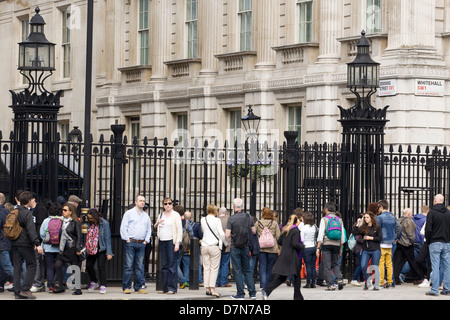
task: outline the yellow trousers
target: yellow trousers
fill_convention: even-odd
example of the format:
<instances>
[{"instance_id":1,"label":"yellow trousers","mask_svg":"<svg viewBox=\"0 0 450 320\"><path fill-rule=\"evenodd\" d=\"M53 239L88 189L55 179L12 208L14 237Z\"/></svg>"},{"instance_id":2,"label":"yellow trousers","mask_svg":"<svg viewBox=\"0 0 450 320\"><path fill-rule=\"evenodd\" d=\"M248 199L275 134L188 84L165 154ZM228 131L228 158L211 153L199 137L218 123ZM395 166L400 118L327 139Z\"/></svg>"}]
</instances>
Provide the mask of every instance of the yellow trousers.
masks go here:
<instances>
[{"instance_id":1,"label":"yellow trousers","mask_svg":"<svg viewBox=\"0 0 450 320\"><path fill-rule=\"evenodd\" d=\"M381 250L381 257L379 262L380 276L380 286L384 286L385 276L385 268L387 272L386 279L387 277L387 283L391 285L393 284L393 274L392 253L392 248L380 248Z\"/></svg>"}]
</instances>

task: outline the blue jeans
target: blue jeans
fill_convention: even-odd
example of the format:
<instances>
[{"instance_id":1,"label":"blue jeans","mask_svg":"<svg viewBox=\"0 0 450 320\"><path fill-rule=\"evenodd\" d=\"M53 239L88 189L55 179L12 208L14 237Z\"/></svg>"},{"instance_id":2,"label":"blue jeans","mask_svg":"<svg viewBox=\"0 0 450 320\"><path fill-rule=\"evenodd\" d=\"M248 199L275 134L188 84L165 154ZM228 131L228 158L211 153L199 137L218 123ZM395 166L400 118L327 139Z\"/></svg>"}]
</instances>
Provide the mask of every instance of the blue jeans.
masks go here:
<instances>
[{"instance_id":1,"label":"blue jeans","mask_svg":"<svg viewBox=\"0 0 450 320\"><path fill-rule=\"evenodd\" d=\"M305 264L306 270L307 279L306 283L311 285L315 284L316 276L316 262L317 258L316 253L316 247L308 247L310 248L305 248L303 252L303 259Z\"/></svg>"},{"instance_id":2,"label":"blue jeans","mask_svg":"<svg viewBox=\"0 0 450 320\"><path fill-rule=\"evenodd\" d=\"M440 267L440 263L442 263L444 276L443 281L443 293L450 291L450 250L449 243L439 242L434 242L429 245L429 250L430 260L432 265L431 280L432 285L430 293L435 294L439 294L439 287L441 282L439 273Z\"/></svg>"},{"instance_id":3,"label":"blue jeans","mask_svg":"<svg viewBox=\"0 0 450 320\"><path fill-rule=\"evenodd\" d=\"M372 258L372 260L371 265L375 266L379 266L379 261L381 257L381 250L370 250L372 251L367 250L363 250L361 256L361 264L362 272L364 273L366 282L370 275L367 271L368 265L370 258ZM375 287L379 287L379 278L375 283Z\"/></svg>"},{"instance_id":4,"label":"blue jeans","mask_svg":"<svg viewBox=\"0 0 450 320\"><path fill-rule=\"evenodd\" d=\"M243 278L244 275L247 283L250 298L256 296L255 284L254 283L253 274L250 268L250 254L248 248L231 248L230 253L231 261L234 273L236 283L237 293L236 295L240 297L245 297Z\"/></svg>"},{"instance_id":5,"label":"blue jeans","mask_svg":"<svg viewBox=\"0 0 450 320\"><path fill-rule=\"evenodd\" d=\"M373 266L377 266L380 262L381 254L381 250L363 250L362 254L361 255L361 266L362 272L363 272L366 279L365 280L369 279L370 275L367 271L367 267L369 266L369 261L372 257L372 261L371 265ZM380 279L376 279L375 283L375 287L378 287L380 284Z\"/></svg>"},{"instance_id":6,"label":"blue jeans","mask_svg":"<svg viewBox=\"0 0 450 320\"><path fill-rule=\"evenodd\" d=\"M123 290L131 288L131 278L134 270L134 287L135 291L139 291L142 287L144 283L142 283L144 278L144 265L145 247L144 243L138 243L131 241L130 243L124 242L124 264L123 279L122 288Z\"/></svg>"},{"instance_id":7,"label":"blue jeans","mask_svg":"<svg viewBox=\"0 0 450 320\"><path fill-rule=\"evenodd\" d=\"M180 284L187 283L189 283L190 261L190 255L186 253L179 251L178 259L177 263L178 267L177 275L178 273L178 280ZM199 283L203 283L202 270L201 255L199 255ZM182 267L179 265L182 264Z\"/></svg>"},{"instance_id":8,"label":"blue jeans","mask_svg":"<svg viewBox=\"0 0 450 320\"><path fill-rule=\"evenodd\" d=\"M278 255L276 253L272 253L260 252L258 258L259 256L259 260L260 282L260 288L264 288L271 280L272 278L272 270L275 259Z\"/></svg>"},{"instance_id":9,"label":"blue jeans","mask_svg":"<svg viewBox=\"0 0 450 320\"><path fill-rule=\"evenodd\" d=\"M229 267L230 257L230 252L225 252L227 253L222 253L221 258L220 265L217 278L216 285L217 287L221 286L225 286L228 282Z\"/></svg>"},{"instance_id":10,"label":"blue jeans","mask_svg":"<svg viewBox=\"0 0 450 320\"><path fill-rule=\"evenodd\" d=\"M3 251L0 251L0 267L3 269L7 276L8 281L12 281L13 276L14 272L14 269L11 262L10 255L9 251L5 250L1 250ZM1 285L3 286L3 282Z\"/></svg>"},{"instance_id":11,"label":"blue jeans","mask_svg":"<svg viewBox=\"0 0 450 320\"><path fill-rule=\"evenodd\" d=\"M162 282L162 291L165 292L171 291L175 293L177 292L178 268L177 264L179 251L174 252L174 245L172 240L167 241L159 241L159 246L162 268L161 266Z\"/></svg>"},{"instance_id":12,"label":"blue jeans","mask_svg":"<svg viewBox=\"0 0 450 320\"><path fill-rule=\"evenodd\" d=\"M358 280L358 276L360 281L364 281L364 275L362 271L361 264L361 253L359 252L355 252L356 258L357 256L358 264L355 270L353 275L352 280Z\"/></svg>"}]
</instances>

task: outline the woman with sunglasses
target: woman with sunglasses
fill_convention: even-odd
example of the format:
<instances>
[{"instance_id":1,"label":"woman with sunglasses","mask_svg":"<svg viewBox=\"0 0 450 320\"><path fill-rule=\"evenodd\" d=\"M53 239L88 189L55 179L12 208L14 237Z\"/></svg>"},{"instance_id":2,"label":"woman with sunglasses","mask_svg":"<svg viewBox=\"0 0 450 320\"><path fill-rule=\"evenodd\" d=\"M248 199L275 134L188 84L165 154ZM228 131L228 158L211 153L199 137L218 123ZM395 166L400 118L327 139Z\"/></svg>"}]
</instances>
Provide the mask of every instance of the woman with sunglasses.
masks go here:
<instances>
[{"instance_id":1,"label":"woman with sunglasses","mask_svg":"<svg viewBox=\"0 0 450 320\"><path fill-rule=\"evenodd\" d=\"M81 224L77 215L75 206L68 202L63 204L62 215L64 219L61 229L62 232L59 247L59 252L56 259L55 266L56 276L59 286L58 288L54 290L54 293L60 293L65 291L63 284L63 264L76 265L80 267L81 262L80 259L81 251L83 247L82 242ZM72 293L75 295L82 295L81 289L77 289Z\"/></svg>"},{"instance_id":2,"label":"woman with sunglasses","mask_svg":"<svg viewBox=\"0 0 450 320\"><path fill-rule=\"evenodd\" d=\"M157 234L159 241L159 247L162 264L162 290L158 293L171 294L175 294L177 291L178 275L178 268L177 263L180 246L182 239L182 223L180 214L173 210L173 202L171 198L165 198L163 202L164 210L160 215L155 226L157 229Z\"/></svg>"}]
</instances>

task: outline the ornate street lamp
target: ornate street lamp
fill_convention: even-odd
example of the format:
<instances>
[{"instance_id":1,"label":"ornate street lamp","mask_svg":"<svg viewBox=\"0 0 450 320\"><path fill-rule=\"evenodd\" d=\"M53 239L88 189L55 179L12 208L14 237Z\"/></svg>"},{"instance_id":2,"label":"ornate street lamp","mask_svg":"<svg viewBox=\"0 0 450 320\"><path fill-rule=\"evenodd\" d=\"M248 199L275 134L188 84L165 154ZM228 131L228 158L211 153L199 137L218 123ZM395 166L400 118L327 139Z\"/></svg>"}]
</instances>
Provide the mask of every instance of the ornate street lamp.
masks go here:
<instances>
[{"instance_id":1,"label":"ornate street lamp","mask_svg":"<svg viewBox=\"0 0 450 320\"><path fill-rule=\"evenodd\" d=\"M248 112L246 116L241 118L242 123L246 132L246 133L250 138L255 139L257 135L261 118L261 117L257 116L253 113L252 106L253 105L247 105L248 109Z\"/></svg>"},{"instance_id":2,"label":"ornate street lamp","mask_svg":"<svg viewBox=\"0 0 450 320\"><path fill-rule=\"evenodd\" d=\"M61 90L54 94L44 89L44 81L51 76L55 68L55 45L47 40L44 33L45 21L39 13L40 9L36 7L35 14L29 22L31 30L26 40L19 43L18 71L28 80L28 87L21 92L15 92L11 90L12 100L11 108L14 114L14 127L12 151L10 162L11 173L10 194L14 194L15 190L30 188L44 198L56 200L58 189L58 157L59 151L57 145L57 115L61 107L60 102ZM39 159L34 164L34 168L29 169L28 164L33 159ZM40 145L36 149L36 144Z\"/></svg>"},{"instance_id":3,"label":"ornate street lamp","mask_svg":"<svg viewBox=\"0 0 450 320\"><path fill-rule=\"evenodd\" d=\"M18 71L28 79L29 85L28 89L31 93L36 92L45 93L43 92L49 93L43 86L45 79L49 77L55 69L55 44L48 41L45 36L44 29L45 21L39 13L40 11L39 7L36 7L35 11L36 13L29 22L31 31L29 35L25 41L19 43L19 52ZM43 78L45 72L50 72L47 76Z\"/></svg>"},{"instance_id":4,"label":"ornate street lamp","mask_svg":"<svg viewBox=\"0 0 450 320\"><path fill-rule=\"evenodd\" d=\"M372 107L370 103L370 98L376 91L379 85L380 64L372 60L372 59L369 53L370 44L365 35L364 29L361 33L361 37L356 45L357 47L357 55L353 62L348 63L347 72L347 86L357 97L357 102L354 107L363 109ZM358 91L363 91L361 96Z\"/></svg>"}]
</instances>

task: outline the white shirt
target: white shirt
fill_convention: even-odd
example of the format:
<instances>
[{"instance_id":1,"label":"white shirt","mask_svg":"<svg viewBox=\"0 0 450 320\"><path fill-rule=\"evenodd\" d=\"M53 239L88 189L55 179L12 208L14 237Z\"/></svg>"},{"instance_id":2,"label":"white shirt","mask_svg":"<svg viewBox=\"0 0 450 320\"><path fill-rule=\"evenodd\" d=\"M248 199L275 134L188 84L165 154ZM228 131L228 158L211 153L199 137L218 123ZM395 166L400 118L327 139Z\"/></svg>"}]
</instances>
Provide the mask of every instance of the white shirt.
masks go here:
<instances>
[{"instance_id":1,"label":"white shirt","mask_svg":"<svg viewBox=\"0 0 450 320\"><path fill-rule=\"evenodd\" d=\"M201 245L204 246L210 246L219 245L219 246L223 243L227 244L225 237L225 234L223 230L222 223L220 219L211 215L201 218L201 226L203 234ZM206 223L206 218L208 223ZM214 233L213 235L212 230ZM209 228L208 226L209 223Z\"/></svg>"}]
</instances>

